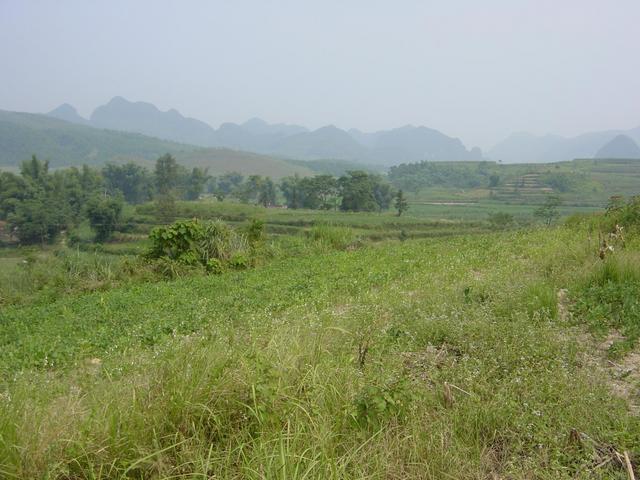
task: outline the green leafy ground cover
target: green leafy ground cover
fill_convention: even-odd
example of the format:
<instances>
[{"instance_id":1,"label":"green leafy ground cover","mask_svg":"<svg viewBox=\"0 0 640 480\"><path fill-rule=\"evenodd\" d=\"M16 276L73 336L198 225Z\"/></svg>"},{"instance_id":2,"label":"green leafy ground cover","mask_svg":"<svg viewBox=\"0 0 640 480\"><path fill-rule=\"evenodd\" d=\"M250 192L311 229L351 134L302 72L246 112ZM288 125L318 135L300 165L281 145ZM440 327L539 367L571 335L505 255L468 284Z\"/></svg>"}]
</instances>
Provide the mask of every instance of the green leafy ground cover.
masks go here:
<instances>
[{"instance_id":1,"label":"green leafy ground cover","mask_svg":"<svg viewBox=\"0 0 640 480\"><path fill-rule=\"evenodd\" d=\"M637 241L628 238L627 247L603 263L597 256L597 241L585 226L568 227L363 245L354 250L315 249L312 255L278 258L253 270L129 285L91 294L64 296L54 302L3 308L0 312L0 378L0 472L7 478L540 478L626 478L627 472L612 452L628 451L634 463L640 455L640 422L625 399L613 393L605 360L589 339L602 337L610 329L633 324L633 305L622 298L607 296L620 321L609 325L594 317L585 324L580 303L600 301L588 290L613 280L624 286L638 277L623 272L638 268ZM568 288L572 314L558 308L558 290Z\"/></svg>"}]
</instances>

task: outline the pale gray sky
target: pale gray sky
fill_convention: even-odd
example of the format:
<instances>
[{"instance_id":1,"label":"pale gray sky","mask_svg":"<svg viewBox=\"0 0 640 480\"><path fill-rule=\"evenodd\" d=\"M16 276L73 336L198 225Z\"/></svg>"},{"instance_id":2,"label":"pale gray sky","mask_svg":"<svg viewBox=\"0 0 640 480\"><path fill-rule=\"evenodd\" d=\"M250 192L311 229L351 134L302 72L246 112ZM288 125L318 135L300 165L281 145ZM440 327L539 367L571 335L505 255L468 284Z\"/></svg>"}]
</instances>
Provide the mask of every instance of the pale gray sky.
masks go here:
<instances>
[{"instance_id":1,"label":"pale gray sky","mask_svg":"<svg viewBox=\"0 0 640 480\"><path fill-rule=\"evenodd\" d=\"M68 101L87 117L96 106L117 95L150 102L162 109L176 108L183 114L204 120L216 127L223 121L240 122L257 115L270 122L300 123L313 128L328 124L371 131L409 124L426 125L462 139L468 147L478 145L485 149L514 131L571 135L591 130L632 128L640 125L640 0L477 0L428 1L322 0L315 1L241 0L227 1L89 0L0 0L0 109L44 112Z\"/></svg>"}]
</instances>

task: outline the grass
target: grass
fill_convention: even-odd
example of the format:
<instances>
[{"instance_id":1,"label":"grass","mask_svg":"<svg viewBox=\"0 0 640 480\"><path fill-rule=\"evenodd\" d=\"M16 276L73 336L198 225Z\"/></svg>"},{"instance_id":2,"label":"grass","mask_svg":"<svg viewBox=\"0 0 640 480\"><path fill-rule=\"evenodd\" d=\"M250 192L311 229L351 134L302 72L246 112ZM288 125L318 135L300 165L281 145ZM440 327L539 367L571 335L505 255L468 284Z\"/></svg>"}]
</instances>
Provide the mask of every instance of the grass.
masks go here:
<instances>
[{"instance_id":1,"label":"grass","mask_svg":"<svg viewBox=\"0 0 640 480\"><path fill-rule=\"evenodd\" d=\"M305 256L278 258L255 270L148 284L126 285L103 292L61 298L51 303L8 307L0 311L0 379L0 471L6 478L324 478L626 478L626 472L614 460L596 469L605 448L628 450L635 460L640 454L640 422L608 388L606 372L584 360L589 348L556 312L555 293L565 287L577 299L584 278L617 278L623 283L636 277L618 276L593 270L595 252L586 230L574 227L370 244L353 251L324 251ZM585 435L581 445L568 442L572 428Z\"/></svg>"}]
</instances>

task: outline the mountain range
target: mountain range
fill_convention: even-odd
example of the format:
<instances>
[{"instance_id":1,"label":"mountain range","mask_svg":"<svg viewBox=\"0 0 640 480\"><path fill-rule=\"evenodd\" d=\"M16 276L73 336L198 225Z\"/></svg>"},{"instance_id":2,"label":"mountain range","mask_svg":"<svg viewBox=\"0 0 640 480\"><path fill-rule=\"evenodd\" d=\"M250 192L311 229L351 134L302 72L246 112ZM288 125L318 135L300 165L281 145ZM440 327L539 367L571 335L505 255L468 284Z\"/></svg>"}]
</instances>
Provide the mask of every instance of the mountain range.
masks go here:
<instances>
[{"instance_id":1,"label":"mountain range","mask_svg":"<svg viewBox=\"0 0 640 480\"><path fill-rule=\"evenodd\" d=\"M131 102L121 97L115 97L106 104L96 108L88 119L81 117L72 106L65 104L46 114L69 122L101 128L138 133L172 141L207 147L223 147L303 160L322 159L352 160L383 165L390 165L428 160L462 161L482 159L482 152L476 148L468 150L459 139L450 137L436 130L408 125L400 128L372 133L365 133L354 130L345 131L330 124L312 131L300 125L270 124L259 118L253 118L242 124L224 123L217 129L200 120L183 116L175 109L162 111L152 104L144 102Z\"/></svg>"},{"instance_id":2,"label":"mountain range","mask_svg":"<svg viewBox=\"0 0 640 480\"><path fill-rule=\"evenodd\" d=\"M253 118L241 124L223 123L216 129L201 120L186 117L176 110L161 111L151 103L129 101L121 97L115 97L105 104L96 108L88 119L80 116L74 107L66 103L45 115L77 125L116 132L129 132L189 146L225 148L291 159L304 160L330 159L354 161L371 165L386 166L430 160L450 161L491 160L509 163L541 163L563 161L578 158L600 158L611 155L622 158L639 158L640 127L629 130L613 130L592 132L568 138L556 135L536 136L525 132L513 134L489 150L485 156L479 148L468 149L460 140L428 127L408 125L398 128L368 133L356 129L344 130L332 125L311 130L303 126L280 123L270 124L259 118Z\"/></svg>"},{"instance_id":3,"label":"mountain range","mask_svg":"<svg viewBox=\"0 0 640 480\"><path fill-rule=\"evenodd\" d=\"M579 158L603 158L602 154L611 155L615 154L617 158L640 158L637 152L640 141L640 127L625 131L615 130L592 132L569 138L555 135L536 136L525 132L513 134L489 150L487 155L491 160L502 161L506 163L543 163L563 161ZM615 150L603 148L621 134L626 138L623 145L619 145Z\"/></svg>"},{"instance_id":4,"label":"mountain range","mask_svg":"<svg viewBox=\"0 0 640 480\"><path fill-rule=\"evenodd\" d=\"M40 114L0 111L0 169L17 169L20 163L34 154L44 160L48 160L53 168L83 165L102 165L107 162L119 163L132 161L152 168L156 159L165 153L172 153L179 163L188 167L197 166L206 167L211 175L217 175L232 171L236 171L244 175L253 174L266 175L276 178L295 174L310 175L319 168L302 162L295 163L260 154L221 148L206 148L164 140L140 134L92 127L84 124L86 120L76 118L75 110L63 106L54 112L57 118ZM340 171L341 165L333 165L334 170Z\"/></svg>"}]
</instances>

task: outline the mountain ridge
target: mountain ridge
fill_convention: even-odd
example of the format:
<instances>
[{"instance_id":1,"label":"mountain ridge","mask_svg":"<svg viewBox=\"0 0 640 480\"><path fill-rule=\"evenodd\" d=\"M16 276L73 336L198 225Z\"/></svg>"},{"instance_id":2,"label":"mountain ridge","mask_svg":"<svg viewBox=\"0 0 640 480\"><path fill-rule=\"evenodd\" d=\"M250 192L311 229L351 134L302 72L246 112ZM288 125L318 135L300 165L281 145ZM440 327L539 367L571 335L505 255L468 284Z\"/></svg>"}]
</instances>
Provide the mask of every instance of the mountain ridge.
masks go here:
<instances>
[{"instance_id":1,"label":"mountain ridge","mask_svg":"<svg viewBox=\"0 0 640 480\"><path fill-rule=\"evenodd\" d=\"M201 120L184 116L174 109L162 111L149 102L132 102L118 95L104 105L98 106L88 120L71 113L76 111L67 103L48 114L52 116L62 115L64 120L96 127L138 133L163 139L200 146L230 148L298 159L311 160L328 158L386 165L427 160L478 160L483 158L478 148L468 150L460 140L433 129L422 126L408 126L371 133L363 133L353 129L348 131L329 125L312 130L300 125L279 123L270 124L257 117L252 118L241 124L227 122L222 124L216 129Z\"/></svg>"},{"instance_id":2,"label":"mountain ridge","mask_svg":"<svg viewBox=\"0 0 640 480\"><path fill-rule=\"evenodd\" d=\"M572 137L565 137L550 134L539 136L524 132L515 132L491 148L487 153L487 157L492 160L508 163L547 163L570 160L577 158L593 158L602 147L619 135L627 135L637 143L640 142L640 127L628 130L609 130L589 132Z\"/></svg>"},{"instance_id":3,"label":"mountain ridge","mask_svg":"<svg viewBox=\"0 0 640 480\"><path fill-rule=\"evenodd\" d=\"M209 148L168 141L136 133L111 130L82 125L46 115L0 110L0 169L17 169L21 162L35 155L50 162L52 168L79 166L83 164L98 166L109 162L120 163L132 161L151 168L158 157L166 153L172 154L179 162L187 167L198 166L207 168L212 176L235 170L245 175L252 174L270 175L274 178L297 174L304 176L313 174L313 168L265 155L222 148Z\"/></svg>"},{"instance_id":4,"label":"mountain ridge","mask_svg":"<svg viewBox=\"0 0 640 480\"><path fill-rule=\"evenodd\" d=\"M620 134L613 138L613 139L598 150L594 158L621 159L640 159L640 148L634 140L628 136Z\"/></svg>"}]
</instances>

